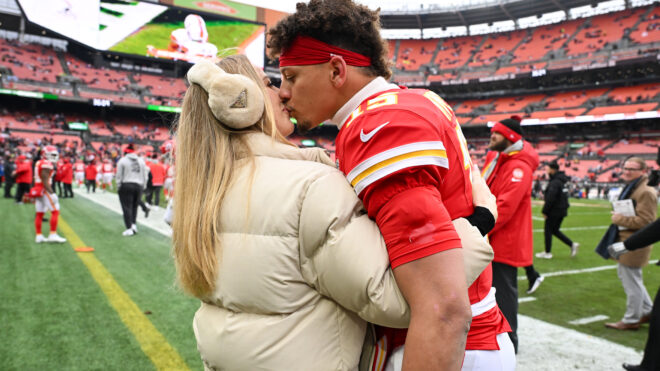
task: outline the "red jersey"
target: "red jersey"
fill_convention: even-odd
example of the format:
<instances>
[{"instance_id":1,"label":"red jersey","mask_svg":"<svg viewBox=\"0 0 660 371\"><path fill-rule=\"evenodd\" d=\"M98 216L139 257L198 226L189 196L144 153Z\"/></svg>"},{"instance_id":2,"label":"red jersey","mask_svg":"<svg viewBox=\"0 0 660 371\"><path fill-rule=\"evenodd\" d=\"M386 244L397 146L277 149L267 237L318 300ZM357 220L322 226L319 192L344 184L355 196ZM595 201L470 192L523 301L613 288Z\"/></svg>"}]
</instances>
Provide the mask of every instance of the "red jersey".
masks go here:
<instances>
[{"instance_id":1,"label":"red jersey","mask_svg":"<svg viewBox=\"0 0 660 371\"><path fill-rule=\"evenodd\" d=\"M373 95L361 103L343 124L336 139L336 152L339 168L346 176L365 206L370 217L375 219L385 239L392 268L448 249L461 247L461 242L451 223L453 219L473 214L471 175L472 164L464 137L457 119L450 107L436 94L430 91L413 89L392 89ZM499 349L496 338L497 334L510 331L508 324L496 304L492 288L492 269L490 265L468 289L474 319L468 335L466 349L494 350ZM393 348L405 342L406 330L387 330L380 333L390 333Z\"/></svg>"},{"instance_id":2,"label":"red jersey","mask_svg":"<svg viewBox=\"0 0 660 371\"><path fill-rule=\"evenodd\" d=\"M84 163L80 162L76 162L78 163L75 163L74 168L75 172L83 172L85 171L85 167Z\"/></svg>"},{"instance_id":3,"label":"red jersey","mask_svg":"<svg viewBox=\"0 0 660 371\"><path fill-rule=\"evenodd\" d=\"M44 159L40 159L35 165L35 172L34 177L35 187L43 187L44 185L42 184L41 175L42 170L47 170L48 172L47 177L49 186L51 185L53 172L54 172L55 168L51 162Z\"/></svg>"},{"instance_id":4,"label":"red jersey","mask_svg":"<svg viewBox=\"0 0 660 371\"><path fill-rule=\"evenodd\" d=\"M462 247L451 221L455 218L470 216L473 212L471 182L471 163L466 143L457 120L449 106L433 92L424 90L395 89L383 92L366 99L349 117L343 125L336 139L336 153L340 168L362 200L370 217L376 220L385 238L392 267L449 249ZM402 220L401 210L409 209L411 201L422 202L422 206L433 211L431 218L432 226L423 224L421 229L408 220ZM401 234L401 222L410 228L410 235ZM412 190L425 192L429 198L405 192ZM400 206L392 209L392 202Z\"/></svg>"},{"instance_id":5,"label":"red jersey","mask_svg":"<svg viewBox=\"0 0 660 371\"><path fill-rule=\"evenodd\" d=\"M102 173L105 174L110 174L114 173L114 168L112 164L110 163L103 163L102 168Z\"/></svg>"},{"instance_id":6,"label":"red jersey","mask_svg":"<svg viewBox=\"0 0 660 371\"><path fill-rule=\"evenodd\" d=\"M85 167L85 179L90 180L95 180L98 172L96 165L92 164L90 164Z\"/></svg>"}]
</instances>

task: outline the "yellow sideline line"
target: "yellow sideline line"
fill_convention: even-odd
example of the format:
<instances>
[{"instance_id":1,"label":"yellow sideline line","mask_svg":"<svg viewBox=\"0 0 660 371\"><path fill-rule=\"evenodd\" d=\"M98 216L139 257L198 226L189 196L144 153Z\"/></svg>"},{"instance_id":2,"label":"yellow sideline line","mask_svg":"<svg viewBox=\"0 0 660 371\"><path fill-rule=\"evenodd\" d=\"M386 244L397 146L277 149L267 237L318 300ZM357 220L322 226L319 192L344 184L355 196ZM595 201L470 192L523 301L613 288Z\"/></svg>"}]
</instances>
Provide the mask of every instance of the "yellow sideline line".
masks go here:
<instances>
[{"instance_id":1,"label":"yellow sideline line","mask_svg":"<svg viewBox=\"0 0 660 371\"><path fill-rule=\"evenodd\" d=\"M178 353L167 341L146 316L119 285L93 253L77 252L78 256L86 266L95 280L107 297L111 305L119 315L122 321L133 334L140 345L141 349L150 359L158 370L190 370L185 362ZM67 223L60 217L59 226L72 248L85 247L86 245Z\"/></svg>"}]
</instances>

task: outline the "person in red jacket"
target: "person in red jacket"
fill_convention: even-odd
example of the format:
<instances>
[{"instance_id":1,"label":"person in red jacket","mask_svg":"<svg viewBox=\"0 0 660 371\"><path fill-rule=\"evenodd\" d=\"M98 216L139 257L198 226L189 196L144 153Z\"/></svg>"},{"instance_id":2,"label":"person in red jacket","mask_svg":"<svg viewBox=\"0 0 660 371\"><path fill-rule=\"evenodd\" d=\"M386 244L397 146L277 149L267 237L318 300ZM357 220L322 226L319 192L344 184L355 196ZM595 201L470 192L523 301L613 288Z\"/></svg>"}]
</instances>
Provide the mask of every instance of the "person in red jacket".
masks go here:
<instances>
[{"instance_id":1,"label":"person in red jacket","mask_svg":"<svg viewBox=\"0 0 660 371\"><path fill-rule=\"evenodd\" d=\"M151 184L149 187L146 197L146 202L150 205L155 205L158 207L160 200L160 196L166 176L166 170L163 164L159 162L157 154L152 154L152 161L147 161L146 164L149 168L151 176ZM152 204L152 200L156 202ZM153 199L155 194L155 200Z\"/></svg>"},{"instance_id":2,"label":"person in red jacket","mask_svg":"<svg viewBox=\"0 0 660 371\"><path fill-rule=\"evenodd\" d=\"M54 188L57 194L60 198L63 197L63 190L62 183L63 173L64 159L60 158L57 163L56 166L55 173L53 178L53 182Z\"/></svg>"},{"instance_id":3,"label":"person in red jacket","mask_svg":"<svg viewBox=\"0 0 660 371\"><path fill-rule=\"evenodd\" d=\"M15 197L16 203L23 203L23 197L29 190L32 182L33 174L32 165L31 161L24 155L18 155L16 162L16 169L14 173L14 176L16 180L17 188Z\"/></svg>"},{"instance_id":4,"label":"person in red jacket","mask_svg":"<svg viewBox=\"0 0 660 371\"><path fill-rule=\"evenodd\" d=\"M96 179L98 171L97 166L97 164L93 160L89 162L89 163L85 168L85 181L87 193L89 193L91 188L93 193L95 193L96 185Z\"/></svg>"},{"instance_id":5,"label":"person in red jacket","mask_svg":"<svg viewBox=\"0 0 660 371\"><path fill-rule=\"evenodd\" d=\"M483 175L491 191L497 198L498 219L489 234L489 240L495 254L493 262L493 285L496 289L496 300L510 325L512 330L509 334L517 352L518 347L517 328L518 295L517 286L517 267L528 267L528 277L540 283L543 279L533 268L533 245L531 203L531 197L533 174L539 165L539 156L528 141L524 141L520 120L512 118L497 123L492 127L488 153L483 171Z\"/></svg>"},{"instance_id":6,"label":"person in red jacket","mask_svg":"<svg viewBox=\"0 0 660 371\"><path fill-rule=\"evenodd\" d=\"M72 189L73 177L73 166L71 162L68 158L64 158L64 164L62 170L63 173L62 178L62 182L64 186L64 193L63 198L72 198L74 197Z\"/></svg>"}]
</instances>

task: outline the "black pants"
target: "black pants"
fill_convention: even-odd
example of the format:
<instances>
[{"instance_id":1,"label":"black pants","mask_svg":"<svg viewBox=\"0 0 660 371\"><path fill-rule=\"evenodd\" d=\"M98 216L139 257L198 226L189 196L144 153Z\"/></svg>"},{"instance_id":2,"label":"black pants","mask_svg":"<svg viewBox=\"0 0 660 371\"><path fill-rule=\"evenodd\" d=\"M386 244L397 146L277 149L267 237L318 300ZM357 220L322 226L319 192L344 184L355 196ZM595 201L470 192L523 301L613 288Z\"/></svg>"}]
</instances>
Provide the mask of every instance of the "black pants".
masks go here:
<instances>
[{"instance_id":1,"label":"black pants","mask_svg":"<svg viewBox=\"0 0 660 371\"><path fill-rule=\"evenodd\" d=\"M533 265L532 263L532 265L524 267L526 274L528 280L530 284L536 280L540 275L535 269Z\"/></svg>"},{"instance_id":2,"label":"black pants","mask_svg":"<svg viewBox=\"0 0 660 371\"><path fill-rule=\"evenodd\" d=\"M153 205L159 205L160 199L160 195L162 191L162 186L153 186L148 189L147 193L146 198L147 203ZM153 197L155 194L155 203L152 203Z\"/></svg>"},{"instance_id":3,"label":"black pants","mask_svg":"<svg viewBox=\"0 0 660 371\"><path fill-rule=\"evenodd\" d=\"M90 189L90 187L95 194L96 185L96 181L94 180L90 180L86 179L85 182L87 193L89 193Z\"/></svg>"},{"instance_id":4,"label":"black pants","mask_svg":"<svg viewBox=\"0 0 660 371\"><path fill-rule=\"evenodd\" d=\"M74 196L72 189L72 184L70 183L63 183L64 187L64 196L65 198L70 197L68 198L73 198Z\"/></svg>"},{"instance_id":5,"label":"black pants","mask_svg":"<svg viewBox=\"0 0 660 371\"><path fill-rule=\"evenodd\" d=\"M55 188L54 188L59 198L63 197L63 191L62 184L64 184L60 181L54 181L54 184Z\"/></svg>"},{"instance_id":6,"label":"black pants","mask_svg":"<svg viewBox=\"0 0 660 371\"><path fill-rule=\"evenodd\" d=\"M645 370L654 371L660 371L660 352L658 351L660 348L660 288L659 288L654 300L649 327L649 334L647 340L641 365Z\"/></svg>"},{"instance_id":7,"label":"black pants","mask_svg":"<svg viewBox=\"0 0 660 371\"><path fill-rule=\"evenodd\" d=\"M517 325L518 301L517 276L518 268L504 263L492 262L493 274L493 285L496 289L496 302L507 320L512 330L509 335L514 347L516 354L518 350Z\"/></svg>"},{"instance_id":8,"label":"black pants","mask_svg":"<svg viewBox=\"0 0 660 371\"><path fill-rule=\"evenodd\" d=\"M16 202L21 202L24 194L28 193L30 189L30 183L17 183L17 188L16 195L15 200L16 198Z\"/></svg>"},{"instance_id":9,"label":"black pants","mask_svg":"<svg viewBox=\"0 0 660 371\"><path fill-rule=\"evenodd\" d=\"M545 252L550 254L552 246L552 236L555 236L570 247L573 243L571 239L561 232L560 229L561 224L565 216L557 215L549 215L545 221L544 231L545 243Z\"/></svg>"},{"instance_id":10,"label":"black pants","mask_svg":"<svg viewBox=\"0 0 660 371\"><path fill-rule=\"evenodd\" d=\"M7 198L11 198L11 189L15 183L12 181L7 180L5 183L4 188L4 197Z\"/></svg>"},{"instance_id":11,"label":"black pants","mask_svg":"<svg viewBox=\"0 0 660 371\"><path fill-rule=\"evenodd\" d=\"M131 228L132 225L136 223L137 211L138 205L141 195L142 186L135 183L122 183L118 191L119 198L123 212L124 222L127 229Z\"/></svg>"}]
</instances>

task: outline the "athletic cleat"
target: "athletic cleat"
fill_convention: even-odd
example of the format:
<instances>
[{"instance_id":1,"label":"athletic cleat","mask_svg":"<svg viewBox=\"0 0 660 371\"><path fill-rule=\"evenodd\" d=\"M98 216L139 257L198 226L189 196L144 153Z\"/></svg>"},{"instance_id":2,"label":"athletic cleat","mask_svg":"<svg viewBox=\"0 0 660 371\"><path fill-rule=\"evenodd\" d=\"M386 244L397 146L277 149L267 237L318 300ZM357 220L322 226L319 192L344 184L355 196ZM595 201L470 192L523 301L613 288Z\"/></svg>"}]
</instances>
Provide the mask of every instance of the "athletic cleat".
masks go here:
<instances>
[{"instance_id":1,"label":"athletic cleat","mask_svg":"<svg viewBox=\"0 0 660 371\"><path fill-rule=\"evenodd\" d=\"M541 252L534 255L538 258L547 259L552 259L552 253Z\"/></svg>"},{"instance_id":2,"label":"athletic cleat","mask_svg":"<svg viewBox=\"0 0 660 371\"><path fill-rule=\"evenodd\" d=\"M131 229L130 228L126 230L121 234L124 236L132 236L136 233Z\"/></svg>"},{"instance_id":3,"label":"athletic cleat","mask_svg":"<svg viewBox=\"0 0 660 371\"><path fill-rule=\"evenodd\" d=\"M580 244L576 242L574 242L571 246L571 257L575 257L577 255Z\"/></svg>"},{"instance_id":4,"label":"athletic cleat","mask_svg":"<svg viewBox=\"0 0 660 371\"><path fill-rule=\"evenodd\" d=\"M35 242L38 243L42 243L47 241L47 240L43 235L39 234L37 236L36 234Z\"/></svg>"},{"instance_id":5,"label":"athletic cleat","mask_svg":"<svg viewBox=\"0 0 660 371\"><path fill-rule=\"evenodd\" d=\"M532 283L531 281L529 288L526 292L527 294L531 294L535 292L539 287L542 282L543 282L544 278L544 277L540 275L536 277L536 278Z\"/></svg>"},{"instance_id":6,"label":"athletic cleat","mask_svg":"<svg viewBox=\"0 0 660 371\"><path fill-rule=\"evenodd\" d=\"M60 236L56 233L51 233L47 239L46 241L48 242L55 243L63 243L67 241L66 239Z\"/></svg>"},{"instance_id":7,"label":"athletic cleat","mask_svg":"<svg viewBox=\"0 0 660 371\"><path fill-rule=\"evenodd\" d=\"M133 230L136 235L138 232L137 226L136 224L132 224L131 229L132 230Z\"/></svg>"}]
</instances>

